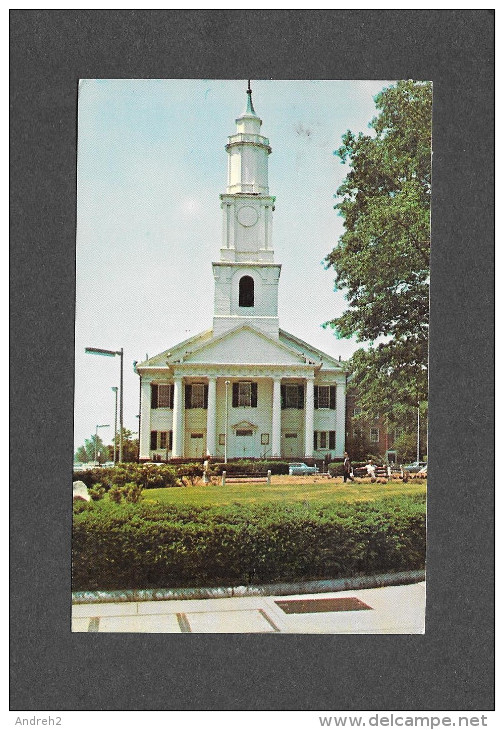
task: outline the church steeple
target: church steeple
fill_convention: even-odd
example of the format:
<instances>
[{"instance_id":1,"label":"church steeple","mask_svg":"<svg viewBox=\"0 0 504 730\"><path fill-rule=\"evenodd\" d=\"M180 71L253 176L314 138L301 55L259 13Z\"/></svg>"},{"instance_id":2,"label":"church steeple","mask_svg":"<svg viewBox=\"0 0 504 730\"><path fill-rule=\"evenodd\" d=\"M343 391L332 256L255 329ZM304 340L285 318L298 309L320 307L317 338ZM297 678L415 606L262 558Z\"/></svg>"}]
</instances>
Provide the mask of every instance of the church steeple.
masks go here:
<instances>
[{"instance_id":1,"label":"church steeple","mask_svg":"<svg viewBox=\"0 0 504 730\"><path fill-rule=\"evenodd\" d=\"M252 91L250 83L251 83L249 79L248 81L248 85L247 92L248 97L247 100L247 113L249 113L255 115L255 112L252 101Z\"/></svg>"},{"instance_id":2,"label":"church steeple","mask_svg":"<svg viewBox=\"0 0 504 730\"><path fill-rule=\"evenodd\" d=\"M226 148L228 155L228 176L226 192L220 196L223 213L223 239L219 263L212 264L216 283L215 296L214 328L221 331L244 320L278 336L277 300L280 265L274 263L274 254L272 240L272 220L275 198L269 194L268 179L268 157L272 150L268 139L260 134L262 121L255 111L252 100L252 92L249 80L247 91L247 108L236 120L236 133L228 137Z\"/></svg>"}]
</instances>

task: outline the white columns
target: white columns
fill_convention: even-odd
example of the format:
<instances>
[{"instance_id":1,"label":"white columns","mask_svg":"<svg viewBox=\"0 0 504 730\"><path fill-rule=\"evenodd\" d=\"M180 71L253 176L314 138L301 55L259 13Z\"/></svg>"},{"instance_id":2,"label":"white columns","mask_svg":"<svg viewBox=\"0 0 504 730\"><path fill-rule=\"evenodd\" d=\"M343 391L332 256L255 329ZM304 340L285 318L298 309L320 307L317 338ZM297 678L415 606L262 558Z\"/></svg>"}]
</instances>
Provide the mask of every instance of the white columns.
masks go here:
<instances>
[{"instance_id":1,"label":"white columns","mask_svg":"<svg viewBox=\"0 0 504 730\"><path fill-rule=\"evenodd\" d=\"M313 457L313 442L314 420L314 378L307 378L306 381L305 417L305 457L309 458Z\"/></svg>"},{"instance_id":2,"label":"white columns","mask_svg":"<svg viewBox=\"0 0 504 730\"><path fill-rule=\"evenodd\" d=\"M272 457L279 457L281 454L281 379L275 377L273 380L273 392L272 415Z\"/></svg>"},{"instance_id":3,"label":"white columns","mask_svg":"<svg viewBox=\"0 0 504 730\"><path fill-rule=\"evenodd\" d=\"M336 440L335 447L337 456L342 456L345 450L345 418L346 396L346 389L344 381L343 383L337 383L336 408Z\"/></svg>"},{"instance_id":4,"label":"white columns","mask_svg":"<svg viewBox=\"0 0 504 730\"><path fill-rule=\"evenodd\" d=\"M183 456L183 445L184 441L183 426L183 396L182 377L175 377L174 380L173 417L173 440L172 457L179 458Z\"/></svg>"},{"instance_id":5,"label":"white columns","mask_svg":"<svg viewBox=\"0 0 504 730\"><path fill-rule=\"evenodd\" d=\"M214 456L216 453L216 377L208 377L208 393L207 416L207 430L206 447L208 456Z\"/></svg>"},{"instance_id":6,"label":"white columns","mask_svg":"<svg viewBox=\"0 0 504 730\"><path fill-rule=\"evenodd\" d=\"M139 456L140 460L150 460L150 417L151 395L151 383L143 378L141 380L141 394L140 417L140 451Z\"/></svg>"}]
</instances>

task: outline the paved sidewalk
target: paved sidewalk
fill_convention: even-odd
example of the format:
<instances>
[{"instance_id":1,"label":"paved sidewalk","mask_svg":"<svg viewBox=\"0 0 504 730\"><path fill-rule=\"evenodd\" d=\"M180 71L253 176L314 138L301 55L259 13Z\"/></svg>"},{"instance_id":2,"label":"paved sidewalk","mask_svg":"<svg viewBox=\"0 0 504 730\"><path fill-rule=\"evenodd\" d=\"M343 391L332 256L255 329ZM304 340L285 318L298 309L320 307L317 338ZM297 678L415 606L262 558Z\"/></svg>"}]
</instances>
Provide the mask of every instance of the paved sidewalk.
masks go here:
<instances>
[{"instance_id":1,"label":"paved sidewalk","mask_svg":"<svg viewBox=\"0 0 504 730\"><path fill-rule=\"evenodd\" d=\"M269 633L312 634L424 634L425 582L404 585L306 595L217 598L203 599L74 604L72 608L72 632L194 633Z\"/></svg>"}]
</instances>

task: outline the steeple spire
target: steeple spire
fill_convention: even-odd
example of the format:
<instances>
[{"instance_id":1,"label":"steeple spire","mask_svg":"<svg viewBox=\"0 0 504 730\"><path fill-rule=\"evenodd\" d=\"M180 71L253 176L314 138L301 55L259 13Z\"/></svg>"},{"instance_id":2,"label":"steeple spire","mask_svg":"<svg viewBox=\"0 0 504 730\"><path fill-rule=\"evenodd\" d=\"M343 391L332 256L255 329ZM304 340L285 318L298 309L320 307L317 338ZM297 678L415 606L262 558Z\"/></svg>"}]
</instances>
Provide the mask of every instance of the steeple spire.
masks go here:
<instances>
[{"instance_id":1,"label":"steeple spire","mask_svg":"<svg viewBox=\"0 0 504 730\"><path fill-rule=\"evenodd\" d=\"M252 97L251 82L252 81L248 80L248 85L247 92L246 92L248 96L246 113L256 115L256 113L253 106Z\"/></svg>"}]
</instances>

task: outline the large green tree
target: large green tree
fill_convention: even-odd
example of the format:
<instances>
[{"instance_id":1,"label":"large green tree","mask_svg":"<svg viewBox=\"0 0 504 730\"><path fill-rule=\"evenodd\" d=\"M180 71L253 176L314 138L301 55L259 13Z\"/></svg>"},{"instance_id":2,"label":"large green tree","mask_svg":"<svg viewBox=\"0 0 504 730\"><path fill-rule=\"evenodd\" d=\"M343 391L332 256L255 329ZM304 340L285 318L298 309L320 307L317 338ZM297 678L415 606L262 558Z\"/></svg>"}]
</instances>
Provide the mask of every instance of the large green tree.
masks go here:
<instances>
[{"instance_id":1,"label":"large green tree","mask_svg":"<svg viewBox=\"0 0 504 730\"><path fill-rule=\"evenodd\" d=\"M340 199L335 207L344 219L344 232L337 245L327 257L326 264L336 270L335 287L345 291L348 306L342 315L327 323L342 338L356 337L358 342L367 343L367 347L359 349L351 359L353 382L360 394L360 404L367 413L380 412L395 420L398 406L412 408L427 397L431 166L431 131L432 87L430 82L400 81L374 97L379 114L370 122L371 134L346 132L336 155L351 168L336 194Z\"/></svg>"}]
</instances>

